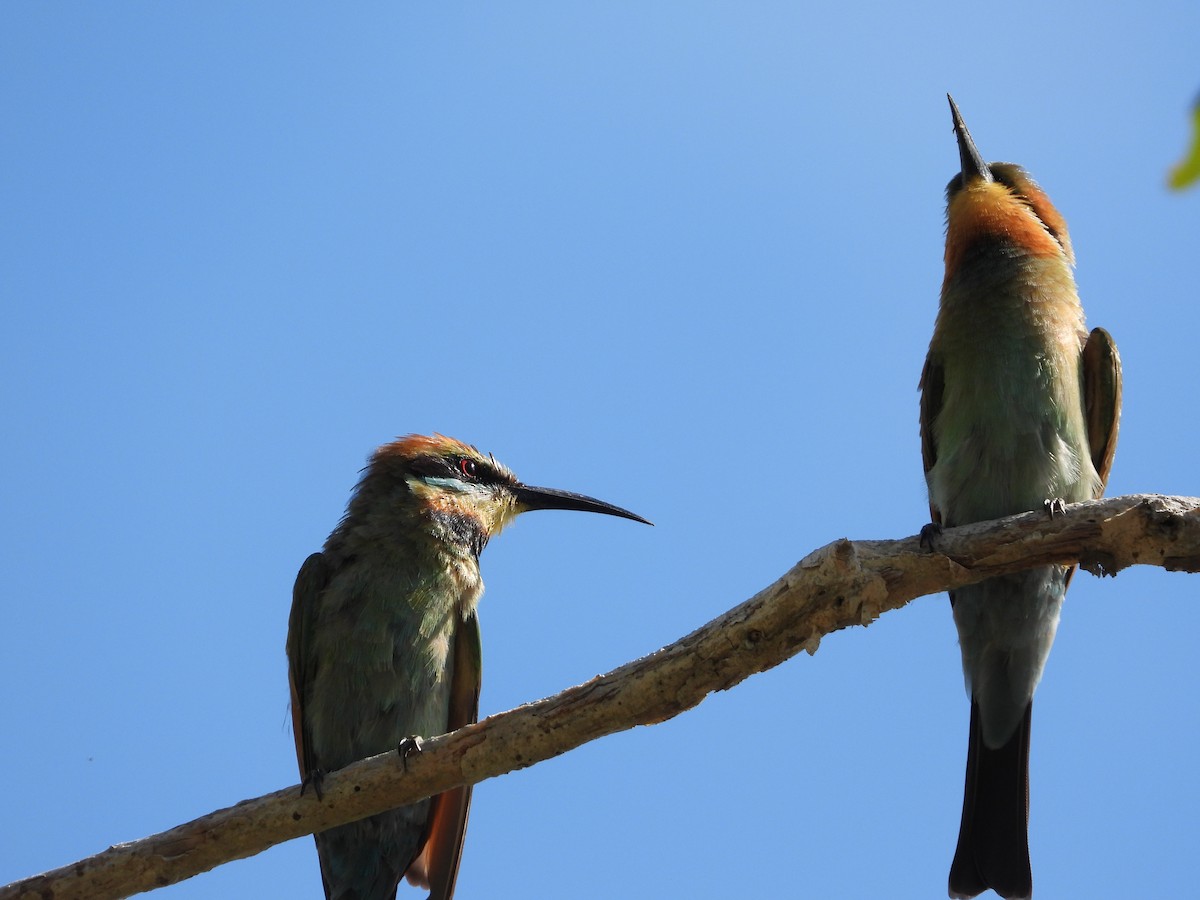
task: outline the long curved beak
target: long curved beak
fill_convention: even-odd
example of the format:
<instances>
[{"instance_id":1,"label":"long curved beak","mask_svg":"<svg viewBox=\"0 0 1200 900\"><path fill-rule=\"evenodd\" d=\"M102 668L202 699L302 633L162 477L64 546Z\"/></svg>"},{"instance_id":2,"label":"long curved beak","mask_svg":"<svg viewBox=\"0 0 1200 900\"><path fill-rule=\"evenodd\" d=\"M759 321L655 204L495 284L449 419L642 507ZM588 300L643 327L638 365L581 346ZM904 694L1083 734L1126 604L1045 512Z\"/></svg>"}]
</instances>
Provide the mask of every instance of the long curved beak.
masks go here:
<instances>
[{"instance_id":1,"label":"long curved beak","mask_svg":"<svg viewBox=\"0 0 1200 900\"><path fill-rule=\"evenodd\" d=\"M629 519L649 525L653 524L646 519L627 510L585 495L555 489L516 484L511 489L517 501L526 511L551 509L572 510L605 514Z\"/></svg>"},{"instance_id":2,"label":"long curved beak","mask_svg":"<svg viewBox=\"0 0 1200 900\"><path fill-rule=\"evenodd\" d=\"M971 179L979 179L985 182L990 182L994 180L990 168L979 152L952 97L947 94L952 114L953 124L957 140L960 156L960 164L964 187Z\"/></svg>"}]
</instances>

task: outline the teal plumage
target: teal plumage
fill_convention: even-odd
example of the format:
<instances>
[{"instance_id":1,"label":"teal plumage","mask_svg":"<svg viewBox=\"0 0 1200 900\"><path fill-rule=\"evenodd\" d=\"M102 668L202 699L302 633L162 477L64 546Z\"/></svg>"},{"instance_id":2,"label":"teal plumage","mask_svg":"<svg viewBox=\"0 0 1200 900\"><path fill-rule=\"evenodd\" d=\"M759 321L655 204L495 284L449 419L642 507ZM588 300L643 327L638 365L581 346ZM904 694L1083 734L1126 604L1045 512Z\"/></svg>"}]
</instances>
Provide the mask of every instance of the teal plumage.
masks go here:
<instances>
[{"instance_id":1,"label":"teal plumage","mask_svg":"<svg viewBox=\"0 0 1200 900\"><path fill-rule=\"evenodd\" d=\"M319 553L309 556L296 578L287 644L294 730L301 776L319 792L321 775L364 757L396 749L411 736L435 736L477 721L481 675L481 645L476 607L483 590L477 558L489 539L521 512L534 509L575 509L646 521L627 511L582 495L521 484L507 468L467 445L444 436L411 436L383 446L373 455L342 520ZM315 835L326 896L331 900L391 900L401 879L430 890L432 900L448 900L453 895L471 798L469 786Z\"/></svg>"},{"instance_id":2,"label":"teal plumage","mask_svg":"<svg viewBox=\"0 0 1200 900\"><path fill-rule=\"evenodd\" d=\"M921 435L933 523L952 526L1101 496L1116 448L1122 373L1114 343L1103 329L1087 332L1072 273L1074 258L1065 222L1036 183L1017 165L983 162L951 99L962 169L948 187L946 270L938 316L921 380ZM1007 898L1029 897L1033 889L1027 837L1029 736L1033 695L1051 648L1072 569L1048 566L958 589L950 593L971 704L970 741L962 823L949 883L951 897L971 897L989 888Z\"/></svg>"}]
</instances>

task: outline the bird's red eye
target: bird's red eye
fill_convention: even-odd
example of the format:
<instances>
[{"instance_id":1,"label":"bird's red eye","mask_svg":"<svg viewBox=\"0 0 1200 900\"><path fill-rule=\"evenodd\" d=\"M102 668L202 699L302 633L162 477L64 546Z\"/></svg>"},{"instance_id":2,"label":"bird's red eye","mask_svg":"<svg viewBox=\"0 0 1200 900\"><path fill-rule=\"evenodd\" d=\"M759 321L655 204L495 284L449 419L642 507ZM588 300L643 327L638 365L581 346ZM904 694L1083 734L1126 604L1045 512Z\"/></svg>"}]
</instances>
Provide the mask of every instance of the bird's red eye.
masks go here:
<instances>
[{"instance_id":1,"label":"bird's red eye","mask_svg":"<svg viewBox=\"0 0 1200 900\"><path fill-rule=\"evenodd\" d=\"M459 463L459 468L463 475L469 478L476 478L478 471L475 461L468 458L462 458Z\"/></svg>"}]
</instances>

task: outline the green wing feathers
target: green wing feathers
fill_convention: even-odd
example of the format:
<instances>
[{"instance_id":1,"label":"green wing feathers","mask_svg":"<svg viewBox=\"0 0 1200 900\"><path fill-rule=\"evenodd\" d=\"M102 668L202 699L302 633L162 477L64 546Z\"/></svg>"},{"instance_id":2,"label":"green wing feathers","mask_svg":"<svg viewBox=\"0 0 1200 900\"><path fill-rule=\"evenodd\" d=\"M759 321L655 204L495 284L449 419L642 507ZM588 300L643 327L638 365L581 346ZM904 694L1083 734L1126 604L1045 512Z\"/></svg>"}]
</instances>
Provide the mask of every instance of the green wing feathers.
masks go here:
<instances>
[{"instance_id":1,"label":"green wing feathers","mask_svg":"<svg viewBox=\"0 0 1200 900\"><path fill-rule=\"evenodd\" d=\"M429 900L448 900L453 894L460 861L471 799L471 786L464 786L450 790L433 798L429 816L427 837L421 851L408 869L406 877L410 883L431 889ZM478 721L478 705L481 682L482 649L477 615L473 612L460 624L455 636L451 699L447 732Z\"/></svg>"},{"instance_id":2,"label":"green wing feathers","mask_svg":"<svg viewBox=\"0 0 1200 900\"><path fill-rule=\"evenodd\" d=\"M1121 362L1114 341L1106 330L1097 328L1092 330L1083 349L1082 366L1087 434L1092 461L1103 485L1107 482L1117 443L1122 397L1122 377Z\"/></svg>"}]
</instances>

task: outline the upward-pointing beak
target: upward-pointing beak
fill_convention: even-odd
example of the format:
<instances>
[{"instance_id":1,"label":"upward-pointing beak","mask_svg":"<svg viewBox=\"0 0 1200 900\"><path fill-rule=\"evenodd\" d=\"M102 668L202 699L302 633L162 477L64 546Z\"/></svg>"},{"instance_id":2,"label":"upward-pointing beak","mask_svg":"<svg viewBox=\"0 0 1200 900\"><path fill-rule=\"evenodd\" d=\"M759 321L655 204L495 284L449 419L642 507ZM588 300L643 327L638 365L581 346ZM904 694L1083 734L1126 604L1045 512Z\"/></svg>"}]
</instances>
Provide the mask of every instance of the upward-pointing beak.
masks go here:
<instances>
[{"instance_id":1,"label":"upward-pointing beak","mask_svg":"<svg viewBox=\"0 0 1200 900\"><path fill-rule=\"evenodd\" d=\"M979 152L952 97L947 94L951 109L954 128L958 144L963 185L975 178L989 183L994 179L989 167Z\"/></svg>"},{"instance_id":2,"label":"upward-pointing beak","mask_svg":"<svg viewBox=\"0 0 1200 900\"><path fill-rule=\"evenodd\" d=\"M580 494L555 489L516 484L511 489L518 503L526 510L535 510L558 509L600 513L629 519L649 525L653 523L623 508Z\"/></svg>"}]
</instances>

